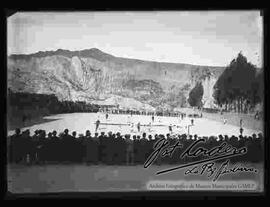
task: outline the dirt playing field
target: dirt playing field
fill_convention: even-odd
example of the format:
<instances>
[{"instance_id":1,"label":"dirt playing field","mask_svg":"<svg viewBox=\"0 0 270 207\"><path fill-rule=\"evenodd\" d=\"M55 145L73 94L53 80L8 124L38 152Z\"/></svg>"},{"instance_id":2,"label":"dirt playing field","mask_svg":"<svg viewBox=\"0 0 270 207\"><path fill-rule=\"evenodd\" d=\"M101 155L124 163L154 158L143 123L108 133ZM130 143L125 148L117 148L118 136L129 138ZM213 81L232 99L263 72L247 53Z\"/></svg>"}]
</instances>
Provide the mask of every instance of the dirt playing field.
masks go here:
<instances>
[{"instance_id":1,"label":"dirt playing field","mask_svg":"<svg viewBox=\"0 0 270 207\"><path fill-rule=\"evenodd\" d=\"M209 136L213 135L216 136L220 134L225 135L240 135L239 130L240 126L236 123L234 124L229 121L225 124L223 122L221 116L219 120L216 118L204 116L204 118L194 118L194 125L191 127L191 118L185 118L182 120L178 117L165 117L155 116L153 122L151 116L137 115L131 115L109 114L108 120L103 113L72 113L70 114L62 114L45 117L46 122L33 125L22 129L29 129L31 134L32 135L36 129L41 129L46 130L47 133L55 130L59 133L64 131L67 128L71 132L76 131L78 136L79 133L85 134L86 129L91 131L92 135L95 133L96 126L95 122L99 119L101 123L97 131L106 133L110 131L114 133L119 132L123 134L127 133L139 135L145 132L148 134L164 134L169 133L169 125L172 125L172 129L173 133L177 133L184 134L182 133L196 134L200 136ZM255 133L263 132L262 128L253 128L246 124L245 120L243 120L243 129L244 127L243 135L251 135ZM140 121L141 126L139 133L137 125ZM8 135L14 134L14 130L9 130Z\"/></svg>"}]
</instances>

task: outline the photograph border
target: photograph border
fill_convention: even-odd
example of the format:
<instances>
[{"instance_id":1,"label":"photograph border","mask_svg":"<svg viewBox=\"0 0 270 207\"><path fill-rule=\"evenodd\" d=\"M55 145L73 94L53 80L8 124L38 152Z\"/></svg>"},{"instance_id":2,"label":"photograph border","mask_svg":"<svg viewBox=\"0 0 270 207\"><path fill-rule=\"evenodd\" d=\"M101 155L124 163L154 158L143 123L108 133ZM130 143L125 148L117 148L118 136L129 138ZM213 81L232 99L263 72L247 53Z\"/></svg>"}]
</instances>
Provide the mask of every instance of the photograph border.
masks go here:
<instances>
[{"instance_id":1,"label":"photograph border","mask_svg":"<svg viewBox=\"0 0 270 207\"><path fill-rule=\"evenodd\" d=\"M263 60L264 74L264 96L265 94L264 103L264 140L265 146L264 154L265 152L264 169L264 192L231 192L217 191L213 192L209 191L163 191L155 192L151 191L117 192L80 192L58 193L24 193L20 194L12 193L7 191L7 151L6 147L7 125L6 109L7 105L6 101L7 97L6 95L7 87L6 73L7 65L7 48L1 48L4 66L2 67L1 82L2 105L1 109L3 110L1 118L2 124L2 129L1 131L2 135L0 148L1 156L1 192L5 200L44 198L62 199L69 198L81 198L102 199L106 198L129 199L141 199L145 200L160 199L193 199L207 200L211 198L217 199L219 197L227 197L229 196L233 198L254 198L258 199L258 197L263 198L269 193L268 189L269 185L269 175L267 174L269 167L269 142L268 137L269 133L267 125L269 124L269 110L267 106L269 105L269 94L268 90L269 84L269 78L268 47L268 31L269 27L268 16L268 10L264 8L249 8L252 9L261 10L263 14L264 30L263 40L264 46L264 56ZM146 9L123 8L113 9L102 9L86 10L89 11L152 11L175 11L175 9L164 8ZM5 9L2 22L2 36L7 44L7 31L6 27L7 25L6 18L16 11L17 9ZM43 9L45 10L39 8L38 11L76 11L73 9ZM229 9L211 7L210 10L235 10L231 8ZM193 8L177 8L176 11L189 10L197 10ZM79 11L87 11L85 10L76 10ZM204 10L201 7L199 10ZM19 11L26 11L24 10L18 10ZM235 9L239 11L239 8Z\"/></svg>"}]
</instances>

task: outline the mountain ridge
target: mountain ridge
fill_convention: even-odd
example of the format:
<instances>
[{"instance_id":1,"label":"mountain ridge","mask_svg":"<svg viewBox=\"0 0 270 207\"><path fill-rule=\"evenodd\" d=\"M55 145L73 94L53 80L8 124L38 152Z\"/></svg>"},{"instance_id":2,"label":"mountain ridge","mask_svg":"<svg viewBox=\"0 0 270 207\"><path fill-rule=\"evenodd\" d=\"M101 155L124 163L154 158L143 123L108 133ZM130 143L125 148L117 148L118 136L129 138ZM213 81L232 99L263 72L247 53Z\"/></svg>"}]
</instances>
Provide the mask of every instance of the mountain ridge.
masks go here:
<instances>
[{"instance_id":1,"label":"mountain ridge","mask_svg":"<svg viewBox=\"0 0 270 207\"><path fill-rule=\"evenodd\" d=\"M46 51L39 51L34 53L26 54L11 54L7 57L18 59L22 58L39 57L43 57L56 55L60 55L70 57L76 56L87 57L92 57L96 58L97 54L105 56L112 59L115 58L128 61L139 61L151 63L168 64L174 64L181 65L205 67L223 68L227 66L216 66L197 64L184 63L176 62L167 62L159 61L147 60L135 58L131 58L123 57L112 55L101 50L97 48L91 48L89 49L75 50L61 49Z\"/></svg>"},{"instance_id":2,"label":"mountain ridge","mask_svg":"<svg viewBox=\"0 0 270 207\"><path fill-rule=\"evenodd\" d=\"M8 86L15 91L19 91L50 94L56 94L60 100L84 101L89 102L105 99L115 96L134 99L134 102L138 101L155 107L174 108L188 105L187 100L190 90L199 82L203 82L205 93L204 102L211 105L213 104L212 92L214 84L226 67L206 66L200 66L188 64L174 63L167 63L117 57L103 52L96 48L77 51L72 51L59 49L55 51L51 51L39 52L27 55L23 54L12 55L8 56Z\"/></svg>"}]
</instances>

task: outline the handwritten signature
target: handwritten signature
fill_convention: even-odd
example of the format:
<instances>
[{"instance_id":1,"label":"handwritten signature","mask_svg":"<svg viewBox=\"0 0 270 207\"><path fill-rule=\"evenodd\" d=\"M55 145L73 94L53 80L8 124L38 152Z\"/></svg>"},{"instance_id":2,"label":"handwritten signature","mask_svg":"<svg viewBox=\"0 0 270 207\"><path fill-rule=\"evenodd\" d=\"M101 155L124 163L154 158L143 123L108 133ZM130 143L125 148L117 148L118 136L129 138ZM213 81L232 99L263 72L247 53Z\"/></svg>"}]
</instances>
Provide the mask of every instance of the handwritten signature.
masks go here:
<instances>
[{"instance_id":1,"label":"handwritten signature","mask_svg":"<svg viewBox=\"0 0 270 207\"><path fill-rule=\"evenodd\" d=\"M185 175L193 174L202 175L205 173L207 173L209 178L210 177L213 176L213 181L219 180L218 179L219 177L225 174L237 173L240 172L252 172L257 173L257 171L255 168L251 167L243 167L239 165L232 167L234 168L229 168L229 163L230 165L229 159L227 160L221 164L219 168L214 166L217 164L214 162L210 162L203 165L199 167L198 165L195 166L186 170L185 173Z\"/></svg>"},{"instance_id":2,"label":"handwritten signature","mask_svg":"<svg viewBox=\"0 0 270 207\"><path fill-rule=\"evenodd\" d=\"M214 182L222 175L230 173L235 173L240 171L251 172L257 172L257 170L253 168L249 168L237 166L228 170L229 163L229 159L222 163L219 168L215 167L215 163L214 161L233 157L237 156L241 156L247 153L247 147L242 147L238 149L232 146L225 142L222 143L218 146L216 146L211 149L207 149L203 147L197 145L206 141L202 139L197 140L189 146L187 148L180 156L180 160L186 157L197 157L202 155L206 157L205 159L185 164L167 169L159 171L156 174L158 175L166 173L185 168L189 169L185 171L185 175L192 174L201 174L208 173L208 177L212 176L216 173L213 179ZM183 146L180 141L176 141L171 147L169 141L164 138L159 140L154 144L153 148L154 150L144 163L144 168L148 168L158 157L158 156L165 157L167 156L172 157L173 153L179 148L182 148ZM200 164L204 164L199 168Z\"/></svg>"}]
</instances>

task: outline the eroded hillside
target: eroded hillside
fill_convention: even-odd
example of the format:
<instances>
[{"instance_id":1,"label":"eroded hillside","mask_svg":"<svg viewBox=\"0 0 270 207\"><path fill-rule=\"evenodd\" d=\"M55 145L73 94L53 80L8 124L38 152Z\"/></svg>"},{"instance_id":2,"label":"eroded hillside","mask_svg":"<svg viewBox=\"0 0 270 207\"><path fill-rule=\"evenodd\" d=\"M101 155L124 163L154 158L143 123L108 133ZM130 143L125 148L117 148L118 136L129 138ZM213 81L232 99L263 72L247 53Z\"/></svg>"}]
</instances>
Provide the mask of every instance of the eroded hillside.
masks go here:
<instances>
[{"instance_id":1,"label":"eroded hillside","mask_svg":"<svg viewBox=\"0 0 270 207\"><path fill-rule=\"evenodd\" d=\"M203 102L210 107L213 101L212 96L214 82L225 69L221 67L197 66L185 64L167 63L163 63L122 58L112 56L97 49L91 49L89 50L77 51L73 52L65 50L60 50L48 52L41 52L29 55L13 55L8 58L8 87L15 91L20 91L45 94L54 94L61 100L67 100L93 102L99 100L105 100L115 96L129 98L148 104L155 107L178 107L187 105L187 97L190 90L195 86L197 82L202 82L204 90Z\"/></svg>"}]
</instances>

